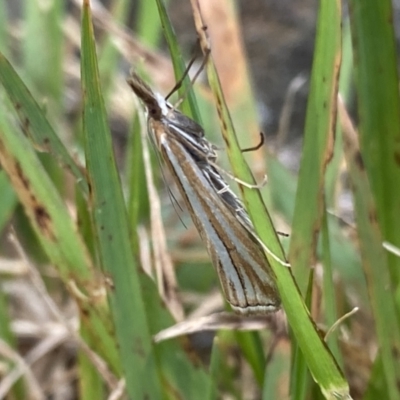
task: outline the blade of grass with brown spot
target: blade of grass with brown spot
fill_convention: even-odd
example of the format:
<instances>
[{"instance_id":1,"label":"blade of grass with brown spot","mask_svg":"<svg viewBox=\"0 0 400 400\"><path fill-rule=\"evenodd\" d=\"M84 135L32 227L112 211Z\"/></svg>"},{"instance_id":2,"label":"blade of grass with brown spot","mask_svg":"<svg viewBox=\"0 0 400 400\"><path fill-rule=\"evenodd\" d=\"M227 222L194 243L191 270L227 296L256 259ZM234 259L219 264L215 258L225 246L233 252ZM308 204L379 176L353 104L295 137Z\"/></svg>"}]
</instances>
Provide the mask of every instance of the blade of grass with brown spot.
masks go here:
<instances>
[{"instance_id":1,"label":"blade of grass with brown spot","mask_svg":"<svg viewBox=\"0 0 400 400\"><path fill-rule=\"evenodd\" d=\"M336 123L335 140L332 158L327 166L325 182L326 199L327 207L334 211L338 210L338 198L340 183L340 174L343 169L343 162L344 158L343 149L343 145L341 127L339 123ZM350 24L348 19L343 20L342 49L342 59L340 68L339 85L339 91L346 104L350 103L354 89L352 85L353 79L353 56L351 42Z\"/></svg>"},{"instance_id":2,"label":"blade of grass with brown spot","mask_svg":"<svg viewBox=\"0 0 400 400\"><path fill-rule=\"evenodd\" d=\"M289 255L297 282L302 293L305 292L310 269L315 265L318 239L322 226L322 220L325 206L325 198L324 193L326 168L332 156L336 118L336 101L339 71L341 59L341 7L339 1L320 2L317 24L315 47L309 95L308 99L303 146L292 227ZM297 388L306 385L298 379L292 379L293 385L292 390L296 394ZM308 357L303 353L296 352L297 358L296 362L303 366L302 357ZM302 373L303 378L307 380L307 373ZM326 229L324 238L326 241L328 232ZM295 398L303 399L305 394Z\"/></svg>"},{"instance_id":3,"label":"blade of grass with brown spot","mask_svg":"<svg viewBox=\"0 0 400 400\"><path fill-rule=\"evenodd\" d=\"M348 3L350 7L350 20L354 57L354 70L359 120L360 145L376 206L383 239L400 248L400 237L399 233L400 219L400 211L398 199L400 198L400 119L399 79L398 70L398 51L396 51L396 40L393 21L393 6L391 0L382 0L378 2L371 0L360 2L352 0ZM391 277L397 286L400 281L400 258L389 254L388 259ZM396 308L400 308L398 300Z\"/></svg>"},{"instance_id":4,"label":"blade of grass with brown spot","mask_svg":"<svg viewBox=\"0 0 400 400\"><path fill-rule=\"evenodd\" d=\"M86 194L88 193L86 178L65 147L46 117L43 111L31 94L29 90L18 75L7 59L0 52L0 82L4 87L19 117L21 125L24 129L25 133L31 140L33 145L40 151L50 152L66 169L70 170L76 179L82 191Z\"/></svg>"},{"instance_id":5,"label":"blade of grass with brown spot","mask_svg":"<svg viewBox=\"0 0 400 400\"><path fill-rule=\"evenodd\" d=\"M400 140L400 105L398 85L399 80L398 69L398 53L394 28L393 3L389 0L374 2L369 0L362 3L350 1L349 5L354 61L354 68L359 126L360 149L371 190L377 215L369 221L374 230L380 232L381 239L399 247L400 243L399 227L400 223L400 212L398 201L400 194ZM387 348L378 354L371 378L371 388L383 379L388 389L388 395L392 398L398 397L398 381L395 387L393 380L393 368L398 373L398 361L392 359L394 353L399 353L399 344L395 334L389 343L393 346L391 355ZM400 306L398 285L400 280L400 258L392 254L385 254L390 276L390 286L381 289L387 290L386 297L391 292L398 317ZM380 294L369 287L370 301L375 313L386 314L386 307ZM377 332L383 334L381 326L383 315L375 315ZM365 269L369 264L373 269L372 260L363 261ZM385 261L382 265L382 280L385 275ZM375 272L370 271L370 280L374 279ZM387 388L382 384L381 391Z\"/></svg>"},{"instance_id":6,"label":"blade of grass with brown spot","mask_svg":"<svg viewBox=\"0 0 400 400\"><path fill-rule=\"evenodd\" d=\"M6 172L32 226L49 260L56 267L61 278L79 305L83 324L87 324L89 330L98 343L97 350L109 363L114 372L118 373L119 369L114 341L111 337L109 324L110 320L103 298L97 294L101 292L102 284L95 276L92 261L79 235L66 207L37 156L29 140L19 131L12 126L4 116L0 113L0 161L3 168Z\"/></svg>"},{"instance_id":7,"label":"blade of grass with brown spot","mask_svg":"<svg viewBox=\"0 0 400 400\"><path fill-rule=\"evenodd\" d=\"M231 115L235 130L243 148L250 147L260 141L260 130L257 113L257 109L252 91L240 26L235 3L230 0L201 0L201 7L204 19L206 21L207 29L212 45L214 63L221 81L221 88ZM265 154L261 149L247 154L252 160L252 166L255 170L256 178L262 178L265 172Z\"/></svg>"},{"instance_id":8,"label":"blade of grass with brown spot","mask_svg":"<svg viewBox=\"0 0 400 400\"><path fill-rule=\"evenodd\" d=\"M339 1L321 2L319 12L313 65L307 109L304 139L294 215L292 225L292 234L289 255L299 287L304 293L308 278L309 269L315 263L318 235L321 227L322 215L325 205L323 196L325 171L333 150L333 137L336 119L335 112L339 69L341 58L341 10Z\"/></svg>"},{"instance_id":9,"label":"blade of grass with brown spot","mask_svg":"<svg viewBox=\"0 0 400 400\"><path fill-rule=\"evenodd\" d=\"M327 347L320 337L295 284L289 268L283 266L268 254L267 257L276 276L276 281L288 319L314 379L318 384L322 392L327 399L340 398L346 399L350 398L348 385ZM211 56L207 68L210 85L213 91L222 127L222 131L233 171L238 178L250 183L254 181L238 145L229 114L224 101L215 68ZM273 226L258 191L241 187L244 201L260 239L267 244L270 250L280 258L284 259L283 251ZM198 2L193 0L192 4L196 28L201 40L203 51L208 48L208 41L203 29L204 25L200 11Z\"/></svg>"}]
</instances>

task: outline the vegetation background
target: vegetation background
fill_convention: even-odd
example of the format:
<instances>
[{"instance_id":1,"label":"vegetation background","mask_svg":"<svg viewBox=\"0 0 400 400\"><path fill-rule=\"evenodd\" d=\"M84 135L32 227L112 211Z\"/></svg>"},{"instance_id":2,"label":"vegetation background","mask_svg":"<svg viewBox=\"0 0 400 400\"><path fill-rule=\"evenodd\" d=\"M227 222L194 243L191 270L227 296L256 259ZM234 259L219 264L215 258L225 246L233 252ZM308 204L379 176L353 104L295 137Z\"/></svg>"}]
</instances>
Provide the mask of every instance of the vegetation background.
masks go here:
<instances>
[{"instance_id":1,"label":"vegetation background","mask_svg":"<svg viewBox=\"0 0 400 400\"><path fill-rule=\"evenodd\" d=\"M397 4L386 0L343 3L330 1L171 1L167 8L163 1L86 1L38 0L15 2L0 0L0 228L2 233L0 267L0 398L15 399L160 399L321 399L400 399L399 321L400 127L395 13ZM258 181L267 170L268 184L261 191L268 214L255 191L239 188L259 236L280 257L282 249L270 223L269 214L278 230L291 235L280 239L293 269L289 270L270 258L285 309L273 315L247 318L226 313L215 272L185 210L179 210L180 199L171 199L167 186L177 195L169 176L161 173L155 152L147 148L146 125L141 106L125 82L133 65L156 90L166 95L183 73L183 59L189 60L198 46L206 43L204 24L211 43L211 58L198 83L185 94L182 110L203 124L208 138L227 150L228 161L221 150L221 164L246 181L252 180L235 137L243 148L258 143L261 129L268 136L265 147L245 157ZM221 100L221 87L230 116Z\"/></svg>"}]
</instances>

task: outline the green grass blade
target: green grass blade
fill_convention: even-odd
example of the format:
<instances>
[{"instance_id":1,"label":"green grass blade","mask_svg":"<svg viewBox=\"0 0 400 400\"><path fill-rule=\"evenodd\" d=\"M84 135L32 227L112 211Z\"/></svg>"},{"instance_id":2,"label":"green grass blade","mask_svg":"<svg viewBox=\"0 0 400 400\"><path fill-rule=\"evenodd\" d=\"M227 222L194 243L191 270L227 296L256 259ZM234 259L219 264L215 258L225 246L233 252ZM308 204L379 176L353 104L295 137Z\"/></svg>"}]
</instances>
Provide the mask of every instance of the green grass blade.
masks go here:
<instances>
[{"instance_id":1,"label":"green grass blade","mask_svg":"<svg viewBox=\"0 0 400 400\"><path fill-rule=\"evenodd\" d=\"M361 301L367 301L367 297L364 285L365 280L363 274L359 255L353 244L345 236L336 217L328 216L332 250L332 256L333 268L338 271L345 281L350 285L357 288L357 290L360 294ZM276 210L283 214L287 220L292 220L294 211L294 201L296 189L296 179L275 157L268 157L267 160L269 185L271 189L273 204Z\"/></svg>"},{"instance_id":2,"label":"green grass blade","mask_svg":"<svg viewBox=\"0 0 400 400\"><path fill-rule=\"evenodd\" d=\"M332 158L327 167L325 184L326 204L329 209L336 211L337 207L338 188L340 180L340 171L343 160L343 145L341 127L339 123L336 124L335 139ZM342 45L342 60L340 68L339 87L339 92L347 105L350 103L350 97L354 90L352 90L353 68L353 57L351 43L351 39L350 24L348 18L344 21Z\"/></svg>"},{"instance_id":3,"label":"green grass blade","mask_svg":"<svg viewBox=\"0 0 400 400\"><path fill-rule=\"evenodd\" d=\"M321 234L322 250L322 258L324 267L322 288L323 294L325 321L327 328L331 327L339 318L337 310L335 294L335 287L334 283L331 250L331 241L328 224L328 217L325 210L323 217ZM343 362L338 341L338 333L337 330L331 332L326 341L340 367L343 368Z\"/></svg>"},{"instance_id":4,"label":"green grass blade","mask_svg":"<svg viewBox=\"0 0 400 400\"><path fill-rule=\"evenodd\" d=\"M141 0L138 5L137 28L138 36L145 44L151 48L155 48L159 42L161 37L161 28L160 19L158 15L158 6L155 1Z\"/></svg>"},{"instance_id":5,"label":"green grass blade","mask_svg":"<svg viewBox=\"0 0 400 400\"><path fill-rule=\"evenodd\" d=\"M98 371L90 361L85 353L81 351L78 355L79 381L79 398L84 399L100 399L105 398L105 389L103 380ZM86 333L86 327L82 326L80 330L80 335L86 342L91 343L92 338L90 332Z\"/></svg>"},{"instance_id":6,"label":"green grass blade","mask_svg":"<svg viewBox=\"0 0 400 400\"><path fill-rule=\"evenodd\" d=\"M14 107L17 112L21 123L27 136L31 138L33 145L40 151L45 151L49 152L67 169L74 175L82 191L87 194L88 190L86 179L84 175L66 149L45 116L44 112L37 103L26 86L6 58L0 52L0 82L4 87Z\"/></svg>"},{"instance_id":7,"label":"green grass blade","mask_svg":"<svg viewBox=\"0 0 400 400\"><path fill-rule=\"evenodd\" d=\"M85 1L83 6L82 27L82 56L81 67L84 111L83 115L86 159L91 192L92 214L101 265L105 272L112 282L113 288L109 290L108 295L120 349L120 356L125 375L127 391L132 399L152 398L159 399L161 392L148 324L138 276L138 270L131 250L127 217L119 176L116 168L106 113L100 87L99 76L89 2Z\"/></svg>"},{"instance_id":8,"label":"green grass blade","mask_svg":"<svg viewBox=\"0 0 400 400\"><path fill-rule=\"evenodd\" d=\"M65 4L64 0L55 0L45 3L38 1L31 1L23 2L25 22L24 29L25 39L23 43L24 68L25 72L29 77L35 88L43 96L50 97L48 107L51 112L58 112L61 105L63 86L63 69L64 39L62 31L62 20Z\"/></svg>"},{"instance_id":9,"label":"green grass blade","mask_svg":"<svg viewBox=\"0 0 400 400\"><path fill-rule=\"evenodd\" d=\"M290 392L293 400L302 400L307 398L307 394L309 391L310 385L312 382L310 376L309 370L308 370L305 358L300 349L297 343L293 345L292 353L293 351L292 360L291 378L290 385ZM295 338L292 339L295 341Z\"/></svg>"},{"instance_id":10,"label":"green grass blade","mask_svg":"<svg viewBox=\"0 0 400 400\"><path fill-rule=\"evenodd\" d=\"M303 150L296 196L296 202L294 215L292 223L292 233L289 254L289 258L292 262L296 279L301 291L305 291L310 268L315 260L318 237L325 205L323 195L326 166L331 156L336 118L335 112L337 91L337 82L341 56L341 9L339 1L322 1L320 5L317 27L315 49L309 96L308 100Z\"/></svg>"},{"instance_id":11,"label":"green grass blade","mask_svg":"<svg viewBox=\"0 0 400 400\"><path fill-rule=\"evenodd\" d=\"M360 142L361 152L373 197L363 200L368 204L361 204L360 214L372 205L377 208L375 217L368 221L366 216L360 221L359 232L360 239L365 241L363 250L364 266L371 303L374 314L378 339L382 348L372 374L370 387L376 387L377 382L381 383L380 389L386 389L388 398L398 398L398 387L393 383L394 375L399 369L398 362L392 358L393 346L399 350L398 325L394 326L393 336L388 337L393 319L392 301L396 301L395 314L399 315L399 292L397 288L396 299L391 298L387 287L398 285L400 278L400 258L391 254L384 254L377 241L385 240L398 247L400 243L398 228L400 221L400 212L398 207L400 170L399 165L400 144L398 140L400 133L400 125L397 59L393 17L392 1L384 0L379 2L367 1L362 3L350 1L350 19L353 43L355 76L359 121ZM389 284L386 275L388 270L390 275ZM372 232L362 231L362 227ZM384 331L384 323L389 324ZM369 232L372 237L365 237ZM380 275L376 268L382 270Z\"/></svg>"},{"instance_id":12,"label":"green grass blade","mask_svg":"<svg viewBox=\"0 0 400 400\"><path fill-rule=\"evenodd\" d=\"M114 78L118 76L118 70L120 57L120 53L117 49L114 42L113 33L104 30L103 44L99 54L99 70L102 83L103 92L103 96L108 98L113 88ZM123 25L129 14L129 7L131 3L129 0L122 0L114 2L114 6L112 12L112 16L110 13L110 19L112 18L115 24L119 24Z\"/></svg>"},{"instance_id":13,"label":"green grass blade","mask_svg":"<svg viewBox=\"0 0 400 400\"><path fill-rule=\"evenodd\" d=\"M156 0L159 14L160 17L164 35L168 45L177 81L182 78L185 68L185 64L182 57L175 33L166 10L164 0ZM186 76L181 87L178 91L180 95L187 94L181 106L183 113L189 116L199 123L201 123L199 110L198 109L197 104L193 90L190 86L190 80L188 76ZM189 88L186 94L186 88Z\"/></svg>"},{"instance_id":14,"label":"green grass blade","mask_svg":"<svg viewBox=\"0 0 400 400\"><path fill-rule=\"evenodd\" d=\"M292 227L292 233L289 252L289 259L292 263L295 273L296 279L301 291L305 292L310 269L315 260L317 248L318 236L321 226L324 213L325 199L323 195L325 184L325 172L333 150L333 137L336 119L335 113L339 67L341 58L341 11L340 2L331 1L329 2L320 2L317 26L315 49L309 96L308 100L302 158L301 162ZM331 263L329 245L325 244L329 234L326 225L323 236L323 259L328 262L327 269ZM306 382L307 377L302 360L303 355L307 362L307 355L304 351L295 359L300 363L295 369ZM327 276L331 272L327 270L325 276L324 284L327 284ZM304 398L305 392L301 391L303 395L298 398ZM324 302L333 301L329 297Z\"/></svg>"},{"instance_id":15,"label":"green grass blade","mask_svg":"<svg viewBox=\"0 0 400 400\"><path fill-rule=\"evenodd\" d=\"M383 369L382 359L379 353L374 362L371 373L371 378L369 382L368 381L368 386L366 391L363 396L363 400L375 400L381 398L388 398L387 389L384 368Z\"/></svg>"},{"instance_id":16,"label":"green grass blade","mask_svg":"<svg viewBox=\"0 0 400 400\"><path fill-rule=\"evenodd\" d=\"M20 132L12 128L2 115L0 119L0 140L1 164L7 173L18 196L20 201L24 206L26 212L48 256L59 268L65 278L70 271L78 276L81 283L89 284L86 280L91 277L91 261L82 242L76 234L74 225L63 202L56 191L27 138Z\"/></svg>"},{"instance_id":17,"label":"green grass blade","mask_svg":"<svg viewBox=\"0 0 400 400\"><path fill-rule=\"evenodd\" d=\"M170 340L155 344L155 350L161 378L163 383L163 391L167 398L180 399L203 400L205 391L211 384L210 377L202 367L195 364L190 358L191 353L185 354L184 349L187 345L187 338L182 338L179 340ZM172 326L175 322L158 295L157 289L154 283L146 274L142 272L140 278L144 299L148 312L148 318L150 330L153 335L164 329Z\"/></svg>"},{"instance_id":18,"label":"green grass blade","mask_svg":"<svg viewBox=\"0 0 400 400\"><path fill-rule=\"evenodd\" d=\"M209 366L211 379L210 380L209 386L206 391L205 400L214 400L218 399L218 378L222 361L223 363L223 355L220 346L220 341L218 335L214 336L213 344L211 353L210 368Z\"/></svg>"},{"instance_id":19,"label":"green grass blade","mask_svg":"<svg viewBox=\"0 0 400 400\"><path fill-rule=\"evenodd\" d=\"M265 365L266 362L263 347L258 332L243 332L237 331L235 333L235 337L242 351L243 355L252 368L255 378L258 384L262 387L263 385Z\"/></svg>"},{"instance_id":20,"label":"green grass blade","mask_svg":"<svg viewBox=\"0 0 400 400\"><path fill-rule=\"evenodd\" d=\"M294 283L290 270L268 255L269 261L277 277L277 284L289 322L304 353L311 372L327 398L333 398L333 392L337 393L345 399L348 392L348 387L330 353L316 331L309 314ZM261 240L266 243L272 252L283 259L283 253L270 219L266 213L262 200L258 192L250 189L242 188L244 201ZM231 164L236 176L248 182L253 179L248 173L248 168L246 164L239 165L241 154L239 147L233 150L234 146L231 137L225 137L229 150L228 154L231 160ZM210 86L216 88L216 77L209 73ZM228 128L225 133L230 131L227 122L227 113L220 108L225 124ZM221 96L217 100L217 106L223 107ZM222 94L218 92L217 96Z\"/></svg>"},{"instance_id":21,"label":"green grass blade","mask_svg":"<svg viewBox=\"0 0 400 400\"><path fill-rule=\"evenodd\" d=\"M315 380L319 385L327 399L340 398L349 398L349 391L347 383L329 351L319 335L295 284L289 268L283 266L268 254L268 259L276 275L278 288L290 325L303 352L309 368ZM230 117L224 101L215 68L211 56L207 68L207 72L210 85L212 89L221 123L222 132L226 143L230 162L235 175L242 180L250 183L254 181L237 142ZM258 191L241 187L245 204L255 227L256 231L263 242L268 244L269 249L282 260L284 256L283 251L269 216ZM202 39L203 49L207 41L203 29L204 24L197 3L194 2L194 13L197 32Z\"/></svg>"},{"instance_id":22,"label":"green grass blade","mask_svg":"<svg viewBox=\"0 0 400 400\"><path fill-rule=\"evenodd\" d=\"M283 376L286 376L288 370L290 370L290 366L289 359L286 354L275 349L273 356L265 371L264 385L262 395L262 400L278 399L285 398L282 388L281 382Z\"/></svg>"},{"instance_id":23,"label":"green grass blade","mask_svg":"<svg viewBox=\"0 0 400 400\"><path fill-rule=\"evenodd\" d=\"M354 51L354 63L359 119L360 145L375 201L383 239L400 248L399 226L400 222L400 211L397 200L400 196L400 187L398 183L400 179L400 143L398 139L400 135L400 108L395 34L393 28L393 17L392 2L388 0L383 0L378 2L368 1L365 5L355 1L350 1L350 19ZM400 280L400 257L389 255L390 272L393 283L399 284ZM400 303L400 295L397 293L397 308Z\"/></svg>"},{"instance_id":24,"label":"green grass blade","mask_svg":"<svg viewBox=\"0 0 400 400\"><path fill-rule=\"evenodd\" d=\"M400 126L400 107L398 83L399 81L392 4L391 0L383 0L379 1L367 0L362 2L350 0L350 18L353 42L355 77L359 119L360 145L375 201L383 239L400 248L400 237L399 233L400 219L400 211L398 203L400 196ZM390 254L388 259L393 282L397 285L400 281L400 258Z\"/></svg>"},{"instance_id":25,"label":"green grass blade","mask_svg":"<svg viewBox=\"0 0 400 400\"><path fill-rule=\"evenodd\" d=\"M304 355L301 350L295 336L292 331L290 331L291 343L291 363L290 386L290 393L294 400L305 400L310 390L314 385L312 385L311 377ZM308 309L310 309L312 299L313 285L314 271L311 269L305 299L305 303Z\"/></svg>"}]
</instances>

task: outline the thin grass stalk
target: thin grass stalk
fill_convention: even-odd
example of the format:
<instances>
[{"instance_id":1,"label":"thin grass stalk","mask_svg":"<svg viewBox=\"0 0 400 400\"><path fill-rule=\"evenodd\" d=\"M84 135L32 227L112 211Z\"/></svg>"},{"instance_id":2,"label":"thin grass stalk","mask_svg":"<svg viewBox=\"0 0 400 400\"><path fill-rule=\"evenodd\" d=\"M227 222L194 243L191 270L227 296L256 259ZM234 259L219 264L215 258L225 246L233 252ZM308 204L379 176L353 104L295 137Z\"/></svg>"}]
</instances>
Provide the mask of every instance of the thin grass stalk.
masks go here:
<instances>
[{"instance_id":1,"label":"thin grass stalk","mask_svg":"<svg viewBox=\"0 0 400 400\"><path fill-rule=\"evenodd\" d=\"M335 397L346 399L350 398L348 385L329 351L316 332L315 327L295 285L289 269L285 267L267 252L266 254L276 276L276 281L288 319L306 359L312 375L326 398L331 400ZM208 78L215 97L218 112L221 122L222 133L227 144L229 158L235 175L246 182L254 182L237 142L230 117L224 101L219 82L211 56L207 68ZM268 244L269 250L282 260L284 256L281 246L261 198L257 191L242 187L243 198L257 233L263 242ZM203 20L198 2L193 0L192 4L196 28L201 41L202 48L204 52L208 51L209 45L204 28L205 24ZM324 9L323 17L326 18L325 12L331 9Z\"/></svg>"}]
</instances>

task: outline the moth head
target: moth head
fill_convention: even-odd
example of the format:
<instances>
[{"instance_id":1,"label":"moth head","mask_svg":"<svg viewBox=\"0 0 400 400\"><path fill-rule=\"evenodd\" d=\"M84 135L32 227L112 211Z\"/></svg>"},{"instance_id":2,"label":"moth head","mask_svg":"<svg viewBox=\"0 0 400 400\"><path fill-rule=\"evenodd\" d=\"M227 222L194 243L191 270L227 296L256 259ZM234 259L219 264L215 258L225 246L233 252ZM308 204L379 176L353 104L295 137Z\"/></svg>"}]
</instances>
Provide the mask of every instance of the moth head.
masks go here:
<instances>
[{"instance_id":1,"label":"moth head","mask_svg":"<svg viewBox=\"0 0 400 400\"><path fill-rule=\"evenodd\" d=\"M139 97L144 104L147 110L150 118L159 119L163 115L163 111L162 106L160 103L160 97L165 104L165 100L159 95L154 93L148 85L140 78L136 72L132 70L130 76L127 80L127 82L132 89L138 98Z\"/></svg>"}]
</instances>

